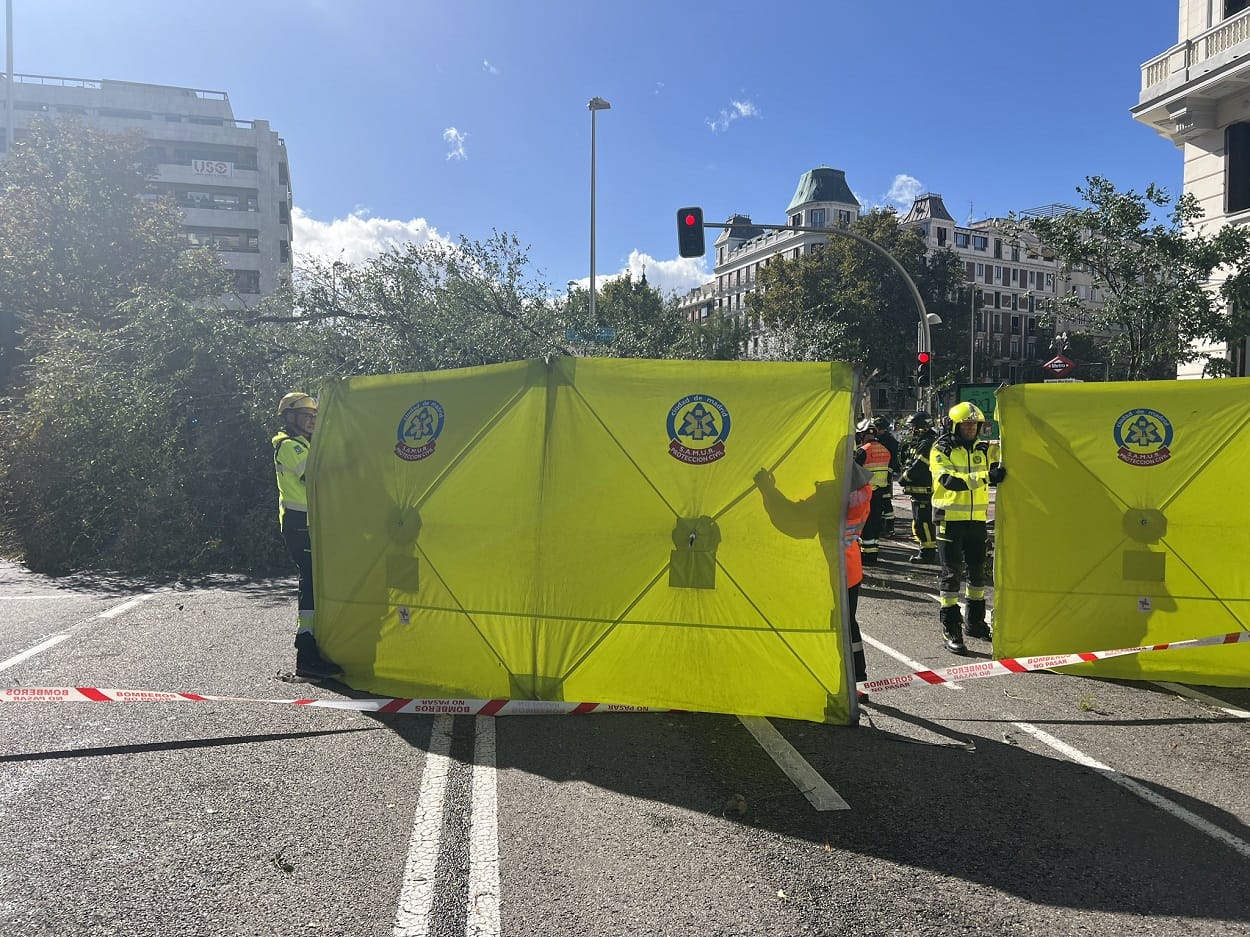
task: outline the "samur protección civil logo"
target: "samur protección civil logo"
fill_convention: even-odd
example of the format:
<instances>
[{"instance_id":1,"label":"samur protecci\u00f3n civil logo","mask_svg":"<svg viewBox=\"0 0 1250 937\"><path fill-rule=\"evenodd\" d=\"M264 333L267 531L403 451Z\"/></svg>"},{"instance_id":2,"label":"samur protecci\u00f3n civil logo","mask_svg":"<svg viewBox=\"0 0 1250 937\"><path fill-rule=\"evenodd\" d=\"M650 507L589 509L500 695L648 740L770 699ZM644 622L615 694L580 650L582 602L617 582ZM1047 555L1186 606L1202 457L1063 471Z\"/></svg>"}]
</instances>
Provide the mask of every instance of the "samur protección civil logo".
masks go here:
<instances>
[{"instance_id":1,"label":"samur protecci\u00f3n civil logo","mask_svg":"<svg viewBox=\"0 0 1250 937\"><path fill-rule=\"evenodd\" d=\"M433 454L437 440L444 427L444 411L439 401L428 399L416 403L405 412L398 425L398 441L394 451L397 456L406 461L420 461Z\"/></svg>"},{"instance_id":2,"label":"samur protecci\u00f3n civil logo","mask_svg":"<svg viewBox=\"0 0 1250 937\"><path fill-rule=\"evenodd\" d=\"M680 399L670 408L667 418L667 430L670 441L669 454L682 463L696 465L707 464L718 460L725 455L725 442L730 434L731 420L728 409L716 398L701 394L692 394Z\"/></svg>"},{"instance_id":3,"label":"samur protecci\u00f3n civil logo","mask_svg":"<svg viewBox=\"0 0 1250 937\"><path fill-rule=\"evenodd\" d=\"M1167 461L1171 455L1170 446L1173 439L1173 427L1169 420L1162 414L1152 409L1139 408L1127 411L1118 418L1114 427L1114 436L1118 449L1117 458L1128 464L1136 466L1152 466Z\"/></svg>"}]
</instances>

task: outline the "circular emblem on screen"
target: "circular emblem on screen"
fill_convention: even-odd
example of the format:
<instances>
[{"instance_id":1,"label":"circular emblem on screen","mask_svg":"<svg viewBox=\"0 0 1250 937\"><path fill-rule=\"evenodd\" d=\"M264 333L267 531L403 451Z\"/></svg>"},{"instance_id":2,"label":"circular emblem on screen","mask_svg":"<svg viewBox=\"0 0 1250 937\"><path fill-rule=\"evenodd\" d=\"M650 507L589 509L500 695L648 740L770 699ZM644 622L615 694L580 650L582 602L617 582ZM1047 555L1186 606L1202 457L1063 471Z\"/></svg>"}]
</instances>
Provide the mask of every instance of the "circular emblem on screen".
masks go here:
<instances>
[{"instance_id":1,"label":"circular emblem on screen","mask_svg":"<svg viewBox=\"0 0 1250 937\"><path fill-rule=\"evenodd\" d=\"M1119 417L1114 426L1114 438L1118 447L1117 458L1128 464L1138 466L1152 466L1166 461L1171 457L1170 447L1173 437L1173 427L1169 420L1159 412L1145 407L1128 411Z\"/></svg>"},{"instance_id":2,"label":"circular emblem on screen","mask_svg":"<svg viewBox=\"0 0 1250 937\"><path fill-rule=\"evenodd\" d=\"M397 431L398 441L394 451L397 456L407 461L420 461L433 454L437 439L444 428L444 412L442 407L437 401L428 399L419 402L408 409L400 420Z\"/></svg>"},{"instance_id":3,"label":"circular emblem on screen","mask_svg":"<svg viewBox=\"0 0 1250 937\"><path fill-rule=\"evenodd\" d=\"M731 421L728 409L716 398L701 394L692 394L681 399L671 407L667 417L667 430L670 441L669 454L679 461L694 465L707 464L718 460L725 455L725 443L730 431Z\"/></svg>"}]
</instances>

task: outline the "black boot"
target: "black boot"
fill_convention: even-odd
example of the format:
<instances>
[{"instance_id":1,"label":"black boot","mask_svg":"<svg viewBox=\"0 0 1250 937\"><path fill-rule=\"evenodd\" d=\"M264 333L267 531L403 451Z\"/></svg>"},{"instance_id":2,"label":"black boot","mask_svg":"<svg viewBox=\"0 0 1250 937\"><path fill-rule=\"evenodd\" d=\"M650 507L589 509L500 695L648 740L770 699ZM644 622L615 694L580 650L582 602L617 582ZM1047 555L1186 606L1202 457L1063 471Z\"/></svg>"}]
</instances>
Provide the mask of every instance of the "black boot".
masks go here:
<instances>
[{"instance_id":1,"label":"black boot","mask_svg":"<svg viewBox=\"0 0 1250 937\"><path fill-rule=\"evenodd\" d=\"M962 655L968 652L963 641L962 622L960 611L957 605L941 607L940 614L940 620L943 628L944 644L947 650L953 653Z\"/></svg>"},{"instance_id":2,"label":"black boot","mask_svg":"<svg viewBox=\"0 0 1250 937\"><path fill-rule=\"evenodd\" d=\"M986 640L992 640L992 630L986 621L986 603L984 599L968 599L967 604L967 620L966 633L969 637Z\"/></svg>"},{"instance_id":3,"label":"black boot","mask_svg":"<svg viewBox=\"0 0 1250 937\"><path fill-rule=\"evenodd\" d=\"M343 672L342 668L322 656L317 646L313 634L309 632L301 632L295 637L296 658L296 675L303 677L316 678L331 678L341 676Z\"/></svg>"},{"instance_id":4,"label":"black boot","mask_svg":"<svg viewBox=\"0 0 1250 937\"><path fill-rule=\"evenodd\" d=\"M909 558L909 563L914 564L936 564L938 560L936 548L922 548L919 552Z\"/></svg>"}]
</instances>

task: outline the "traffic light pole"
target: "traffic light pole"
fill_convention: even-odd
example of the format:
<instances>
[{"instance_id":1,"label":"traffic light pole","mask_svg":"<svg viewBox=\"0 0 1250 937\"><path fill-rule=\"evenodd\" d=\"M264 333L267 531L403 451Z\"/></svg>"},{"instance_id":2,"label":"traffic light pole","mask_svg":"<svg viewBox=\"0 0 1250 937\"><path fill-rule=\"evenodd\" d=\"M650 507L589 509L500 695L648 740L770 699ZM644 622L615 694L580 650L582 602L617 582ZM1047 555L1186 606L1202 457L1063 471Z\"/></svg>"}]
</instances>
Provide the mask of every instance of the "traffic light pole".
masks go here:
<instances>
[{"instance_id":1,"label":"traffic light pole","mask_svg":"<svg viewBox=\"0 0 1250 937\"><path fill-rule=\"evenodd\" d=\"M932 352L928 315L924 302L917 285L900 262L886 249L872 240L843 228L766 224L752 222L750 227L779 231L790 231L832 234L846 237L864 244L882 255L902 277L910 292L918 310L920 327L919 334L923 347L917 350ZM703 227L729 229L737 226L730 223L713 223L704 221Z\"/></svg>"}]
</instances>

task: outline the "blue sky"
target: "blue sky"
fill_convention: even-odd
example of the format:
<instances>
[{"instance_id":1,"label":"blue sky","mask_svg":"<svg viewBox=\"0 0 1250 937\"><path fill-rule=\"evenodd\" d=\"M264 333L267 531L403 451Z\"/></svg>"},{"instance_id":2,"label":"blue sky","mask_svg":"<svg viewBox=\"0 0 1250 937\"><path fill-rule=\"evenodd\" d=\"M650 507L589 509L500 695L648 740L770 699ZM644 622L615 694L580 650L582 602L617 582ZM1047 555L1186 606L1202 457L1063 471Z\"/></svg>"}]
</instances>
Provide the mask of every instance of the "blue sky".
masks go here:
<instances>
[{"instance_id":1,"label":"blue sky","mask_svg":"<svg viewBox=\"0 0 1250 937\"><path fill-rule=\"evenodd\" d=\"M908 206L915 191L939 191L958 222L1077 199L1075 189L1088 174L1104 174L1124 189L1158 182L1178 194L1183 176L1181 151L1129 117L1140 87L1140 64L1177 42L1177 0L1050 0L1032 5L986 0L794 0L786 4L642 0L620 5L592 0L257 0L246 3L170 3L163 0L14 0L14 71L65 77L128 80L226 91L238 119L266 118L287 142L297 215L296 250L359 259L395 240L489 236L493 227L519 236L541 276L555 288L589 279L590 97L612 103L597 121L597 269L600 279L645 264L649 280L666 289L688 288L708 278L711 264L677 259L675 209L702 204L709 222L743 211L759 222L781 222L802 172L824 164L844 170L862 204Z\"/></svg>"}]
</instances>

